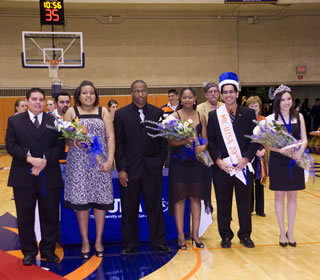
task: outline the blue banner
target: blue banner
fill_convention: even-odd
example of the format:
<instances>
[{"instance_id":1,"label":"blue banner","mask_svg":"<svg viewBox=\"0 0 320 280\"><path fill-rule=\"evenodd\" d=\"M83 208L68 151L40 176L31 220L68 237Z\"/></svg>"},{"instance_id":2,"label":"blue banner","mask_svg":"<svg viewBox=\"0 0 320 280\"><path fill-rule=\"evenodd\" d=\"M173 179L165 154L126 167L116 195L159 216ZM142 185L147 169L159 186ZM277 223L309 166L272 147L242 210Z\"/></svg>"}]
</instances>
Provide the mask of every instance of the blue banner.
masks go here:
<instances>
[{"instance_id":1,"label":"blue banner","mask_svg":"<svg viewBox=\"0 0 320 280\"><path fill-rule=\"evenodd\" d=\"M117 242L121 241L121 209L118 180L118 173L113 170L112 177L114 192L114 209L107 212L103 237L103 242ZM76 214L75 212L63 207L63 194L62 192L61 203L61 244L81 244L81 239ZM163 169L163 194L162 201L164 218L165 222L166 236L166 240L173 240L177 239L177 234L174 216L168 216L168 169ZM139 210L139 237L140 241L149 241L149 229L144 204L141 196L141 202ZM89 229L89 238L90 242L95 242L95 223L92 209L90 210ZM184 221L184 230L187 235L190 231L190 208L189 203L187 200L186 205Z\"/></svg>"}]
</instances>

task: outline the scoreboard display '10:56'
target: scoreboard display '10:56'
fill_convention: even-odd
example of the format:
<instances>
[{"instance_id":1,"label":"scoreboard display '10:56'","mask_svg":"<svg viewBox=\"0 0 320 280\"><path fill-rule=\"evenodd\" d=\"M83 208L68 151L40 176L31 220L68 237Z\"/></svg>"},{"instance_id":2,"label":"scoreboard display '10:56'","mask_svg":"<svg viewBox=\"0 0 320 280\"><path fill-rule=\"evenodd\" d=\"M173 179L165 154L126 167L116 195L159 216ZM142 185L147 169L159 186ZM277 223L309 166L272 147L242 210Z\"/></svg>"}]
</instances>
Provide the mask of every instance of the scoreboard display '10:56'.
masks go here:
<instances>
[{"instance_id":1,"label":"scoreboard display '10:56'","mask_svg":"<svg viewBox=\"0 0 320 280\"><path fill-rule=\"evenodd\" d=\"M64 11L63 0L40 0L40 12L41 24L44 25L64 25Z\"/></svg>"}]
</instances>

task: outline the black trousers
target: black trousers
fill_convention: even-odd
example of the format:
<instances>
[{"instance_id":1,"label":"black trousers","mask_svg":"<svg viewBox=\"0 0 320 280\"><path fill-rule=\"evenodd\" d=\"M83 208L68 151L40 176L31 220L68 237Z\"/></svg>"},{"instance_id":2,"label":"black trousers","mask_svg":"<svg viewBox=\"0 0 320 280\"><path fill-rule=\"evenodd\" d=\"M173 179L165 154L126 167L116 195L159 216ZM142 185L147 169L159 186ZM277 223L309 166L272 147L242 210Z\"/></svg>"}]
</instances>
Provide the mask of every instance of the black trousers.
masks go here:
<instances>
[{"instance_id":1,"label":"black trousers","mask_svg":"<svg viewBox=\"0 0 320 280\"><path fill-rule=\"evenodd\" d=\"M122 219L121 223L122 231L122 240L124 248L134 248L138 247L139 239L138 219L140 199L142 193L150 230L150 239L152 246L157 246L161 244L165 244L165 229L162 205L162 174L155 175L149 173L145 170L144 175L136 180L129 180L127 187L124 187L119 184L122 214Z\"/></svg>"},{"instance_id":2,"label":"black trousers","mask_svg":"<svg viewBox=\"0 0 320 280\"><path fill-rule=\"evenodd\" d=\"M248 172L247 168L248 185L243 184L240 180L233 176L232 177L228 174L215 165L214 164L213 171L213 179L216 198L217 204L217 214L218 228L221 238L228 238L232 239L234 235L230 227L232 214L232 208L233 190L235 190L237 209L240 228L238 232L238 237L241 239L245 237L250 237L252 229L251 216L251 203L252 181L252 173Z\"/></svg>"},{"instance_id":3,"label":"black trousers","mask_svg":"<svg viewBox=\"0 0 320 280\"><path fill-rule=\"evenodd\" d=\"M264 212L264 186L260 183L260 179L254 181L254 184L252 184L251 206L251 212L253 212L255 210L257 214L263 214ZM255 200L255 204L254 202Z\"/></svg>"},{"instance_id":4,"label":"black trousers","mask_svg":"<svg viewBox=\"0 0 320 280\"><path fill-rule=\"evenodd\" d=\"M59 204L61 189L46 189L44 195L41 194L42 188L42 176L40 176L36 184L22 189L18 188L13 188L14 195L17 214L18 227L20 243L23 254L35 256L38 254L38 250L36 238L34 230L35 218L35 212L36 202L38 201L41 235L41 240L39 245L40 253L43 254L49 254L54 253L57 238L59 234Z\"/></svg>"}]
</instances>

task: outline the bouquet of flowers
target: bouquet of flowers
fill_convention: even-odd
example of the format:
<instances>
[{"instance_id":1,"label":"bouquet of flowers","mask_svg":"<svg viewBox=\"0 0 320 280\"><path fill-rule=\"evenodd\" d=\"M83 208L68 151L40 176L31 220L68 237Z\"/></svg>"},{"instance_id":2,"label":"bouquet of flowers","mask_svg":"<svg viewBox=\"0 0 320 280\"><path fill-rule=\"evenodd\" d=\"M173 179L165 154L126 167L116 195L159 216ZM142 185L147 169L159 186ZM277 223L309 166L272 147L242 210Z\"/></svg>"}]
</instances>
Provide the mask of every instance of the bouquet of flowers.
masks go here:
<instances>
[{"instance_id":1,"label":"bouquet of flowers","mask_svg":"<svg viewBox=\"0 0 320 280\"><path fill-rule=\"evenodd\" d=\"M295 138L283 129L282 129L281 125L277 124L275 120L270 123L265 121L257 122L255 119L254 121L257 125L254 130L251 136L245 135L253 142L276 148L281 149L286 151L286 156L291 157L293 153L299 149L303 143ZM305 151L301 157L301 158L296 161L297 165L302 168L309 171L313 169L313 161L306 151Z\"/></svg>"},{"instance_id":2,"label":"bouquet of flowers","mask_svg":"<svg viewBox=\"0 0 320 280\"><path fill-rule=\"evenodd\" d=\"M209 167L213 164L213 162L210 156L207 151L204 151L199 154L195 154L195 146L204 144L206 140L201 138L197 138L195 130L192 125L193 121L190 119L184 122L180 120L175 119L173 116L169 116L169 117L162 121L158 122L147 120L143 122L147 124L146 128L157 133L146 133L153 138L158 137L162 137L168 139L183 140L192 137L194 138L193 145L186 145L186 149L182 150L181 157L186 158L190 156L198 160L205 165Z\"/></svg>"},{"instance_id":3,"label":"bouquet of flowers","mask_svg":"<svg viewBox=\"0 0 320 280\"><path fill-rule=\"evenodd\" d=\"M79 120L77 117L72 121L65 121L60 118L56 118L54 122L55 126L54 127L47 125L47 127L53 129L57 130L62 133L63 138L75 141L80 141L82 149L86 149L88 154L91 154L91 158L89 163L89 167L93 167L97 163L102 166L106 158L103 154L103 150L102 145L99 140L98 136L89 136L87 130L86 126L79 124Z\"/></svg>"},{"instance_id":4,"label":"bouquet of flowers","mask_svg":"<svg viewBox=\"0 0 320 280\"><path fill-rule=\"evenodd\" d=\"M89 140L91 140L89 136L87 134L87 130L85 126L84 125L80 125L79 122L78 118L76 117L73 122L69 121L64 121L64 120L60 118L56 118L54 122L55 126L54 128L56 129L60 132L62 133L63 138L76 141L87 142L92 142ZM53 127L48 126L50 127L48 128L53 128Z\"/></svg>"}]
</instances>

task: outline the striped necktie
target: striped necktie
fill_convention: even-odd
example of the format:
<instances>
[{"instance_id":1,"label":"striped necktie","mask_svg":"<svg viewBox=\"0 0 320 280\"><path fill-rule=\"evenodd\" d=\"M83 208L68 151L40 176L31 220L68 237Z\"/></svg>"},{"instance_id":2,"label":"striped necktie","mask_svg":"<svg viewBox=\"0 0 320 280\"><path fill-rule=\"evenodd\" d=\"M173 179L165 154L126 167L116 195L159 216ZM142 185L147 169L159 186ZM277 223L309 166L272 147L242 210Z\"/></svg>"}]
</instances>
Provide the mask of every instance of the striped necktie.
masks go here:
<instances>
[{"instance_id":1,"label":"striped necktie","mask_svg":"<svg viewBox=\"0 0 320 280\"><path fill-rule=\"evenodd\" d=\"M230 118L232 123L234 123L235 118L234 114L232 110L230 110Z\"/></svg>"}]
</instances>

